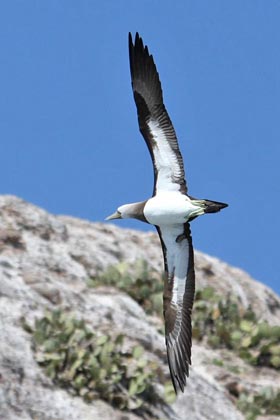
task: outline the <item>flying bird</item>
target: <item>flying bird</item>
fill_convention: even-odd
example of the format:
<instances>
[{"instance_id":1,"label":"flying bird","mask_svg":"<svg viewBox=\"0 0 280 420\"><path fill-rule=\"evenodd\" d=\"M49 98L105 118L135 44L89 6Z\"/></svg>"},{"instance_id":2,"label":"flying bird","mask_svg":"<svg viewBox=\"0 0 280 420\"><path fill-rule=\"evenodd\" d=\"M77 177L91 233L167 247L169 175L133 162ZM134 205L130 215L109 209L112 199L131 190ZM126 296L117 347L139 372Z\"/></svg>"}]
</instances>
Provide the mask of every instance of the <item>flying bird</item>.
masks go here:
<instances>
[{"instance_id":1,"label":"flying bird","mask_svg":"<svg viewBox=\"0 0 280 420\"><path fill-rule=\"evenodd\" d=\"M129 32L129 56L132 88L137 110L139 127L149 150L152 159L154 172L154 185L152 198L145 201L122 205L110 216L105 220L132 218L137 219L155 226L159 236L163 252L165 273L163 303L163 310L165 322L165 335L169 368L175 392L184 391L191 361L192 330L191 317L195 291L194 257L190 227L190 222L197 217L206 213L215 213L226 207L228 204L204 199L196 199L187 194L188 190L185 178L184 166L175 131L164 104L160 79L153 58L137 32L134 42Z\"/></svg>"}]
</instances>

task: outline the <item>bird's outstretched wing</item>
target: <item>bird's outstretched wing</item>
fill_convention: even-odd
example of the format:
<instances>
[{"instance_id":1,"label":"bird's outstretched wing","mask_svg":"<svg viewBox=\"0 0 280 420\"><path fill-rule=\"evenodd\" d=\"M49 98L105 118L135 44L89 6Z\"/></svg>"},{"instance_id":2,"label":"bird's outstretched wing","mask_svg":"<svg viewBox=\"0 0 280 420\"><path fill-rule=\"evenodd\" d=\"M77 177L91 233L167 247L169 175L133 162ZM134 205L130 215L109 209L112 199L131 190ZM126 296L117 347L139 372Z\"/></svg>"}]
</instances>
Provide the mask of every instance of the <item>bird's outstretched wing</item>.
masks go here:
<instances>
[{"instance_id":1,"label":"bird's outstretched wing","mask_svg":"<svg viewBox=\"0 0 280 420\"><path fill-rule=\"evenodd\" d=\"M138 33L136 33L134 45L130 32L129 35L129 51L131 78L134 97L137 108L139 127L148 147L152 158L154 169L154 195L159 191L179 191L186 194L187 190L182 156L179 149L175 131L164 105L161 85L158 72L154 63L153 56L149 54L148 48L144 44Z\"/></svg>"},{"instance_id":2,"label":"bird's outstretched wing","mask_svg":"<svg viewBox=\"0 0 280 420\"><path fill-rule=\"evenodd\" d=\"M157 227L158 233L160 237L163 250L165 267L164 304L165 331L168 361L172 381L176 392L180 389L183 392L186 381L186 377L189 373L189 366L191 362L192 329L191 320L191 316L194 298L195 288L194 255L193 253L192 240L189 223L183 224Z\"/></svg>"}]
</instances>

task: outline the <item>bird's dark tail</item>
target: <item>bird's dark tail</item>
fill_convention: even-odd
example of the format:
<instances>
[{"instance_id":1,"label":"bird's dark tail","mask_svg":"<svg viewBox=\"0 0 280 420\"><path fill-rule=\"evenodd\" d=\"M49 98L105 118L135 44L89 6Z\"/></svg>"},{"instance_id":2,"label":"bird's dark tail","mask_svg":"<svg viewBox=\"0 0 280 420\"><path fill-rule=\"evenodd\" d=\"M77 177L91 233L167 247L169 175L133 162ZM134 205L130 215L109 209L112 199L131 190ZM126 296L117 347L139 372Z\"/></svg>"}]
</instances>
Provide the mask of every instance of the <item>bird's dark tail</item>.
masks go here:
<instances>
[{"instance_id":1,"label":"bird's dark tail","mask_svg":"<svg viewBox=\"0 0 280 420\"><path fill-rule=\"evenodd\" d=\"M205 205L205 213L214 213L218 212L222 209L229 206L228 205L228 204L223 203L209 200L205 199L203 201Z\"/></svg>"}]
</instances>

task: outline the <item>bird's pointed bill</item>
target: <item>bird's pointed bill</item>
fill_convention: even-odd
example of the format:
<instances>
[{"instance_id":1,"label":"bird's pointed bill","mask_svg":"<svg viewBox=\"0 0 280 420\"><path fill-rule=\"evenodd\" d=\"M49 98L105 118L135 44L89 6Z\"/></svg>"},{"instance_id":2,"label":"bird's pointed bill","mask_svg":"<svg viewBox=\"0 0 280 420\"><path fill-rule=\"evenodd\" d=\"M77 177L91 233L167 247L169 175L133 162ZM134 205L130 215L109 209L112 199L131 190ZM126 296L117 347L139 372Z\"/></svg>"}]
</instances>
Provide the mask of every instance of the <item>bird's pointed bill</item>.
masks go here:
<instances>
[{"instance_id":1,"label":"bird's pointed bill","mask_svg":"<svg viewBox=\"0 0 280 420\"><path fill-rule=\"evenodd\" d=\"M116 219L121 219L121 213L117 211L116 212L109 216L105 219L106 221Z\"/></svg>"}]
</instances>

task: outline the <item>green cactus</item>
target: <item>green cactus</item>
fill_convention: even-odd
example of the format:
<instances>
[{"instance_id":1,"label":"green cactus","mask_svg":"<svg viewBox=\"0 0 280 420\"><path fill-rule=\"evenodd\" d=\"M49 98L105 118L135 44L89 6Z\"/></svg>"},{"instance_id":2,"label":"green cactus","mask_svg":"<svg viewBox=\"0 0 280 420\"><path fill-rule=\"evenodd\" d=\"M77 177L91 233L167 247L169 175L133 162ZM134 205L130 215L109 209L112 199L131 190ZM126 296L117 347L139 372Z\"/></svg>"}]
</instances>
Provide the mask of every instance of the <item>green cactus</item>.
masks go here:
<instances>
[{"instance_id":1,"label":"green cactus","mask_svg":"<svg viewBox=\"0 0 280 420\"><path fill-rule=\"evenodd\" d=\"M44 368L46 373L56 384L65 388L74 395L78 395L88 402L100 397L122 410L133 410L143 414L149 411L148 405L163 401L154 388L153 381L159 377L160 367L154 362L148 361L145 356L143 347L139 345L134 346L131 350L124 350L124 335L98 334L90 330L83 320L79 320L72 316L58 310L51 312L47 312L43 318L37 320L33 332L33 340L36 360Z\"/></svg>"},{"instance_id":2,"label":"green cactus","mask_svg":"<svg viewBox=\"0 0 280 420\"><path fill-rule=\"evenodd\" d=\"M104 285L116 287L120 290L124 291L140 304L148 314L155 314L162 315L162 305L163 279L157 273L150 270L147 262L143 260L138 260L135 264L133 272L134 272L133 277L129 272L129 267L127 263L122 262L114 266L109 266L105 272L96 277L89 280L87 284L91 287L104 286Z\"/></svg>"},{"instance_id":3,"label":"green cactus","mask_svg":"<svg viewBox=\"0 0 280 420\"><path fill-rule=\"evenodd\" d=\"M280 326L271 326L266 322L260 322L251 307L245 308L241 306L237 299L231 295L224 297L217 294L214 288L209 286L196 292L193 314L193 338L199 341L204 340L213 348L227 348L233 351L250 364L261 366L265 366L276 369L280 369ZM109 267L104 273L89 282L90 286L107 285L114 286L126 292L142 306L147 313L162 316L162 305L163 279L149 269L147 262L140 260L135 263L133 276L129 275L128 264L122 262L114 266ZM165 332L161 327L160 332Z\"/></svg>"},{"instance_id":4,"label":"green cactus","mask_svg":"<svg viewBox=\"0 0 280 420\"><path fill-rule=\"evenodd\" d=\"M246 310L240 305L235 297L231 296L224 298L216 294L214 290L208 287L203 290L199 290L196 295L193 313L193 337L200 341L206 340L209 345L214 348L220 348L225 347L235 352L248 363L259 366L265 366L276 369L280 369L280 327L276 326L271 326L266 322L259 322L255 314L250 307Z\"/></svg>"},{"instance_id":5,"label":"green cactus","mask_svg":"<svg viewBox=\"0 0 280 420\"><path fill-rule=\"evenodd\" d=\"M253 420L257 419L259 415L279 415L280 411L280 391L277 391L269 387L267 387L260 390L259 393L249 394L245 392L240 395L237 401L237 406L245 415L246 420Z\"/></svg>"}]
</instances>

